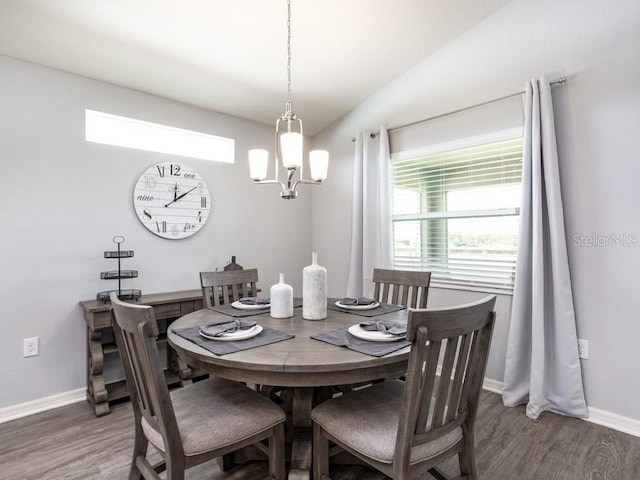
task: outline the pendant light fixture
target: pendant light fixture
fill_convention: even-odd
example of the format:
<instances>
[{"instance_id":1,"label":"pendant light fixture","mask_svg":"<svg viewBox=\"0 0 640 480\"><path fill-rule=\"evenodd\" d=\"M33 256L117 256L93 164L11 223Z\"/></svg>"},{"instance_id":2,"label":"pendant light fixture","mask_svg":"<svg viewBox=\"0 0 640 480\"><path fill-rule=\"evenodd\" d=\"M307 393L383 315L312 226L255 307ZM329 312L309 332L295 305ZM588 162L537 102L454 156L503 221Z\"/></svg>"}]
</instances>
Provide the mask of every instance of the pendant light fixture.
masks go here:
<instances>
[{"instance_id":1,"label":"pendant light fixture","mask_svg":"<svg viewBox=\"0 0 640 480\"><path fill-rule=\"evenodd\" d=\"M285 106L285 112L276 120L275 129L275 172L273 178L267 180L267 174L269 162L269 152L264 149L255 149L249 150L249 158L250 176L256 184L279 184L281 188L281 198L292 199L297 197L297 186L302 183L307 184L320 184L327 176L329 153L324 150L313 150L309 154L310 179L304 179L303 144L303 129L301 119L296 116L292 108L291 79L291 2L287 0L287 60L288 100ZM281 179L279 175L279 162L286 170L286 179ZM296 180L295 176L299 170L299 175Z\"/></svg>"}]
</instances>

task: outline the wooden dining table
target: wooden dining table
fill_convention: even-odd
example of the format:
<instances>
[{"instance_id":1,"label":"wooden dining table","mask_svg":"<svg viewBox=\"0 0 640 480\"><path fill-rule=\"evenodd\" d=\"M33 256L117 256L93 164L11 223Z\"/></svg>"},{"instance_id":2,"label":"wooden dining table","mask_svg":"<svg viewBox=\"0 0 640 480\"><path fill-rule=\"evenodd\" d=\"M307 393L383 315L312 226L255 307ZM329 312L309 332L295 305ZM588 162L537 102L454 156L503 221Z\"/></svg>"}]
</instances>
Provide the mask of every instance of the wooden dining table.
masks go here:
<instances>
[{"instance_id":1,"label":"wooden dining table","mask_svg":"<svg viewBox=\"0 0 640 480\"><path fill-rule=\"evenodd\" d=\"M302 316L302 308L295 308L293 317L285 319L271 318L268 312L246 318L257 321L258 325L294 335L292 339L223 355L216 355L173 331L185 327L208 325L230 317L222 313L207 309L199 310L181 317L172 323L167 335L169 344L186 363L222 378L264 386L274 386L293 389L291 412L293 429L289 475L289 480L306 480L310 479L311 457L311 423L310 412L318 398L317 392L324 387L354 385L385 378L398 378L406 372L409 350L408 346L389 354L379 357L357 352L350 349L310 338L311 336L351 326L369 319L362 316L342 311L329 310L325 320L305 320ZM374 318L407 322L407 309L381 315Z\"/></svg>"}]
</instances>

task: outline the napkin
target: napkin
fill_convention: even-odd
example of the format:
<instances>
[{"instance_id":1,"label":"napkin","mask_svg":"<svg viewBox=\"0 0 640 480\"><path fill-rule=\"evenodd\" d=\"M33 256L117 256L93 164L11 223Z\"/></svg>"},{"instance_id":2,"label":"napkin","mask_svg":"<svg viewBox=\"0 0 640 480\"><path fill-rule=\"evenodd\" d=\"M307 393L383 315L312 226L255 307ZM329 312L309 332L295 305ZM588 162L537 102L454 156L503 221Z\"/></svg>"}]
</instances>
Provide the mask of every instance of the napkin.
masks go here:
<instances>
[{"instance_id":1,"label":"napkin","mask_svg":"<svg viewBox=\"0 0 640 480\"><path fill-rule=\"evenodd\" d=\"M360 297L356 298L344 298L339 301L343 305L370 305L375 303L377 302L373 299L365 297Z\"/></svg>"},{"instance_id":2,"label":"napkin","mask_svg":"<svg viewBox=\"0 0 640 480\"><path fill-rule=\"evenodd\" d=\"M369 331L377 331L395 336L402 336L406 335L406 324L399 322L392 321L388 320L374 320L362 322L358 325L364 330Z\"/></svg>"},{"instance_id":3,"label":"napkin","mask_svg":"<svg viewBox=\"0 0 640 480\"><path fill-rule=\"evenodd\" d=\"M220 336L224 333L229 333L234 332L239 329L244 330L251 328L256 325L255 321L240 319L236 319L231 321L220 322L200 327L200 331L206 335L216 337Z\"/></svg>"},{"instance_id":4,"label":"napkin","mask_svg":"<svg viewBox=\"0 0 640 480\"><path fill-rule=\"evenodd\" d=\"M265 305L265 306L270 304L270 300L268 299L264 299L256 297L244 297L237 300L241 303L245 305Z\"/></svg>"}]
</instances>

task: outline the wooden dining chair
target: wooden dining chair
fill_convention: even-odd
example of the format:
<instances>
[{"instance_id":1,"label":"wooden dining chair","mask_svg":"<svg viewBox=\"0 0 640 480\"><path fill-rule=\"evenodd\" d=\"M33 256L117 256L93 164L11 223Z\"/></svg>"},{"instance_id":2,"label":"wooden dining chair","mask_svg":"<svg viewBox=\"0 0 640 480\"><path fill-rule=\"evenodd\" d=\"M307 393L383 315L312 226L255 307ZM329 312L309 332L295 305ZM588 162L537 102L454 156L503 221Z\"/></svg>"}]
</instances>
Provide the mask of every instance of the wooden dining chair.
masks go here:
<instances>
[{"instance_id":1,"label":"wooden dining chair","mask_svg":"<svg viewBox=\"0 0 640 480\"><path fill-rule=\"evenodd\" d=\"M254 297L258 295L258 290L257 286L258 278L258 269L238 269L222 271L204 272L200 272L200 277L203 296L203 301L206 308L223 305L230 304L244 297ZM282 391L282 387L265 386L256 384L251 387L274 401L281 402L280 396Z\"/></svg>"},{"instance_id":2,"label":"wooden dining chair","mask_svg":"<svg viewBox=\"0 0 640 480\"><path fill-rule=\"evenodd\" d=\"M234 270L205 272L200 272L200 277L204 304L207 308L231 303L245 297L252 297L257 296L258 271L255 269Z\"/></svg>"},{"instance_id":3,"label":"wooden dining chair","mask_svg":"<svg viewBox=\"0 0 640 480\"><path fill-rule=\"evenodd\" d=\"M133 406L135 439L129 479L161 479L157 474L166 470L166 480L183 480L187 468L252 444L268 455L270 479L284 480L285 471L284 436L285 413L271 401L240 383L217 378L201 382L169 392L163 372L156 342L158 328L152 307L122 302L114 292L111 297L114 333L124 368L126 380ZM153 465L146 456L149 442L162 454L162 462Z\"/></svg>"},{"instance_id":4,"label":"wooden dining chair","mask_svg":"<svg viewBox=\"0 0 640 480\"><path fill-rule=\"evenodd\" d=\"M374 298L381 303L388 303L407 306L413 308L426 308L431 272L425 271L416 271L374 268L373 272L374 292Z\"/></svg>"},{"instance_id":5,"label":"wooden dining chair","mask_svg":"<svg viewBox=\"0 0 640 480\"><path fill-rule=\"evenodd\" d=\"M427 471L439 480L448 478L437 466L446 458L457 454L462 478L476 480L478 476L475 465L474 432L478 406L494 324L494 308L496 297L492 295L475 303L445 309L413 310L409 312L407 337L411 345L406 381L387 381L328 400L312 409L314 480L329 480L329 441L336 445L330 449L332 454L345 450L375 469L395 480L416 479ZM436 372L442 369L438 380Z\"/></svg>"}]
</instances>

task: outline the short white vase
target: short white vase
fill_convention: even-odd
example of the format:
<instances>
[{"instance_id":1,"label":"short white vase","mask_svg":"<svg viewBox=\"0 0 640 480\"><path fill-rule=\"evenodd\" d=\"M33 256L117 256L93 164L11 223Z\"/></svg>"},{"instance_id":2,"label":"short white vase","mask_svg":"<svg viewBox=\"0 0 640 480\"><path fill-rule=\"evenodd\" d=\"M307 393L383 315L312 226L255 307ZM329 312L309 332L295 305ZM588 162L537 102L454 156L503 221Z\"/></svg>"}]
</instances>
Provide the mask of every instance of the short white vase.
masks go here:
<instances>
[{"instance_id":1,"label":"short white vase","mask_svg":"<svg viewBox=\"0 0 640 480\"><path fill-rule=\"evenodd\" d=\"M293 288L284 282L284 273L279 273L279 282L270 287L270 315L274 318L289 318L293 316Z\"/></svg>"},{"instance_id":2,"label":"short white vase","mask_svg":"<svg viewBox=\"0 0 640 480\"><path fill-rule=\"evenodd\" d=\"M312 252L312 264L303 268L303 318L309 320L321 320L327 318L327 271L324 267L317 265L317 252Z\"/></svg>"}]
</instances>

